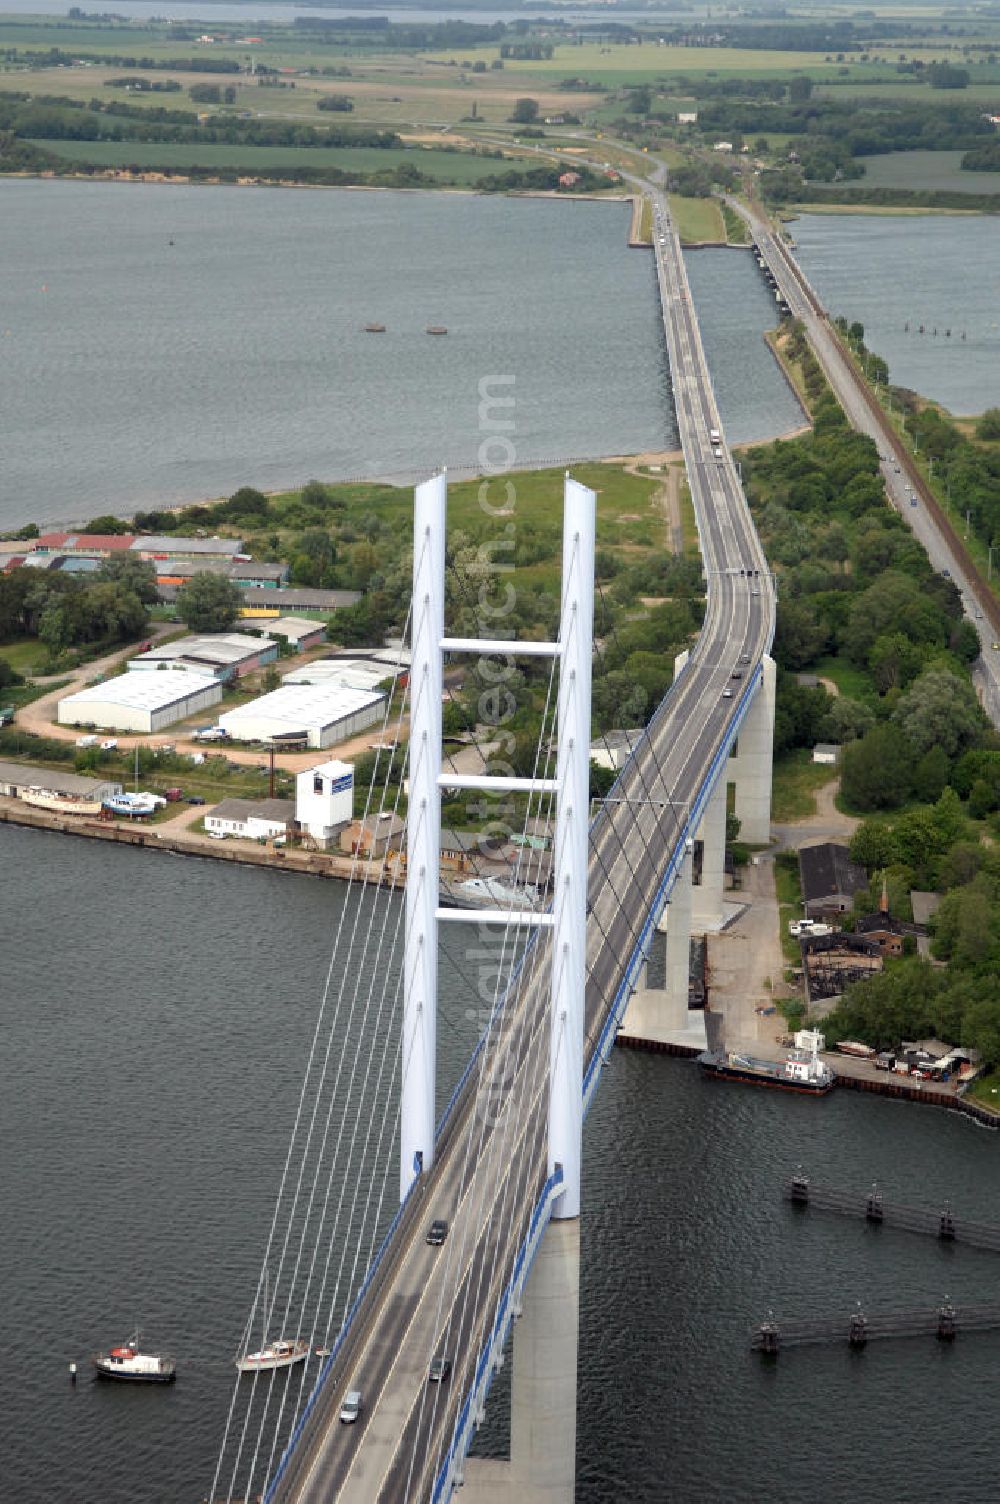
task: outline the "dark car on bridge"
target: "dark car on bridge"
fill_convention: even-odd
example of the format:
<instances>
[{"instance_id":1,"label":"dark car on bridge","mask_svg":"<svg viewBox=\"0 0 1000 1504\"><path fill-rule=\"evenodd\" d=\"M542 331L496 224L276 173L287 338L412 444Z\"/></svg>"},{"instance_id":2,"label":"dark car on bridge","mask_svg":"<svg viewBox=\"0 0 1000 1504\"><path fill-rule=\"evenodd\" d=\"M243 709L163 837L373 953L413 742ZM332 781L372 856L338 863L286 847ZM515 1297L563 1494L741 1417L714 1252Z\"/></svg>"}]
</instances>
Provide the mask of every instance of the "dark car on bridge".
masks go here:
<instances>
[{"instance_id":1,"label":"dark car on bridge","mask_svg":"<svg viewBox=\"0 0 1000 1504\"><path fill-rule=\"evenodd\" d=\"M439 1246L443 1244L448 1234L449 1225L446 1220L436 1219L431 1223L426 1236L426 1242L433 1246Z\"/></svg>"},{"instance_id":2,"label":"dark car on bridge","mask_svg":"<svg viewBox=\"0 0 1000 1504\"><path fill-rule=\"evenodd\" d=\"M429 1371L429 1382L445 1383L450 1377L452 1365L450 1358L440 1355L432 1360Z\"/></svg>"}]
</instances>

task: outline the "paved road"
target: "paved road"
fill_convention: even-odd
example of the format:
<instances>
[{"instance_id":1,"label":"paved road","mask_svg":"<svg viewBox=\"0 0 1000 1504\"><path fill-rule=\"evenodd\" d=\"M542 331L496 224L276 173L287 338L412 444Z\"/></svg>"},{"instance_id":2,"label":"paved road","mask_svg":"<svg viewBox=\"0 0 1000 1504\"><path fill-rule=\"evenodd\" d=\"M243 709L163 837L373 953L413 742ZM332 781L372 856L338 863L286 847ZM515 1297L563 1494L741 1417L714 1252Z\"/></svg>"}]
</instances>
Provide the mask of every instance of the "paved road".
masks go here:
<instances>
[{"instance_id":1,"label":"paved road","mask_svg":"<svg viewBox=\"0 0 1000 1504\"><path fill-rule=\"evenodd\" d=\"M995 725L1000 726L1000 646L1000 635L989 619L990 606L980 579L966 569L929 510L926 489L903 446L872 409L869 394L861 376L844 353L815 294L786 243L772 232L757 210L748 210L740 200L727 200L751 225L755 242L770 267L793 315L803 322L812 347L851 425L875 439L882 457L881 467L889 499L923 545L934 568L952 579L961 594L965 613L979 635L983 655L973 670L985 709Z\"/></svg>"},{"instance_id":2,"label":"paved road","mask_svg":"<svg viewBox=\"0 0 1000 1504\"><path fill-rule=\"evenodd\" d=\"M456 1419L547 1174L548 944L543 932L524 966L524 983L507 1005L439 1142L436 1162L421 1189L416 1209L396 1236L383 1278L370 1291L333 1366L313 1415L274 1497L299 1504L374 1504L374 1500L412 1504L429 1499L453 1436ZM701 536L708 586L705 623L689 663L654 718L644 741L622 776L621 803L608 807L592 831L584 1066L588 1067L685 819L773 632L774 605L770 577L728 452L709 435L721 430L680 251L663 192L655 187L656 256L678 420ZM344 1392L356 1386L364 1392L364 1409L356 1426L340 1426L337 1417ZM423 1235L431 1217L447 1217L452 1225L444 1248L428 1248ZM442 1353L454 1363L449 1384L428 1384L429 1361Z\"/></svg>"}]
</instances>

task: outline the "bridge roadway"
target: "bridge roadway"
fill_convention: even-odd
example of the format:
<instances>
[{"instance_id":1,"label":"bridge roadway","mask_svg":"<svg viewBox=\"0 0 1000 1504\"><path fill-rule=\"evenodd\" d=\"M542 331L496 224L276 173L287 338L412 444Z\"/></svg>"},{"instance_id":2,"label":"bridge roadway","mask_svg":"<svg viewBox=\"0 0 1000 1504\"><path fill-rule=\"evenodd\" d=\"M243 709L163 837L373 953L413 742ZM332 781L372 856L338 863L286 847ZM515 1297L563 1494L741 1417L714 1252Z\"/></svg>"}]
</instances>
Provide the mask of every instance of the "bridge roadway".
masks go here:
<instances>
[{"instance_id":1,"label":"bridge roadway","mask_svg":"<svg viewBox=\"0 0 1000 1504\"><path fill-rule=\"evenodd\" d=\"M543 961L550 941L541 930L525 967L525 983L507 1004L440 1137L435 1164L418 1189L385 1256L385 1268L359 1308L296 1446L269 1498L300 1504L416 1503L430 1499L497 1309L547 1176L546 1151L549 983ZM773 599L769 575L728 450L716 459L709 432L720 425L682 259L663 193L650 183L655 207L657 266L678 420L701 537L708 587L705 621L689 663L656 713L646 738L630 761L591 836L584 1069L589 1065L666 872L670 852L684 839L688 813L751 688L751 678L773 634ZM363 1391L362 1417L351 1427L337 1422L343 1395L354 1387ZM442 1353L453 1363L450 1383L429 1384L428 1363ZM452 1224L443 1248L425 1243L427 1223L438 1216ZM484 1090L498 1108L483 1111ZM745 678L730 679L739 662Z\"/></svg>"}]
</instances>

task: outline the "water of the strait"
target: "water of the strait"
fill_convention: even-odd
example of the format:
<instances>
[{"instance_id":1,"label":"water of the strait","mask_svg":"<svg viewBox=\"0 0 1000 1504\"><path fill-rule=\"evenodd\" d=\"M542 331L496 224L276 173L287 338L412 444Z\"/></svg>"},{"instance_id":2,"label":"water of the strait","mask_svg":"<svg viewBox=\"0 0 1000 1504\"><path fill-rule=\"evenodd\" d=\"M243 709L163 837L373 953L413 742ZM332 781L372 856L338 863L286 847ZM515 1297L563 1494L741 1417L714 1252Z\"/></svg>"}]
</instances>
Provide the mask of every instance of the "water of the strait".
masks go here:
<instances>
[{"instance_id":1,"label":"water of the strait","mask_svg":"<svg viewBox=\"0 0 1000 1504\"><path fill-rule=\"evenodd\" d=\"M206 1497L232 1387L230 1359L250 1305L313 1029L333 932L346 900L342 885L0 826L4 903L0 1203L3 1494L22 1503L187 1504ZM709 1500L936 1504L990 1496L1000 1460L995 1418L995 1336L965 1336L949 1349L927 1339L873 1344L862 1357L838 1347L789 1351L770 1367L749 1353L747 1329L771 1308L780 1316L934 1305L947 1292L957 1301L997 1301L1000 1263L990 1254L788 1208L779 1197L780 1178L800 1160L816 1175L863 1190L875 1176L896 1196L1000 1218L998 1140L961 1118L847 1093L818 1101L704 1082L689 1062L616 1053L586 1125L578 1499L588 1504L630 1499L696 1504ZM172 1389L132 1390L67 1380L67 1362L127 1333L134 1320L178 1358L180 1378ZM449 933L439 1023L442 1095L450 1089L476 1035L478 961ZM501 1390L490 1403L483 1446L495 1450L506 1404Z\"/></svg>"}]
</instances>

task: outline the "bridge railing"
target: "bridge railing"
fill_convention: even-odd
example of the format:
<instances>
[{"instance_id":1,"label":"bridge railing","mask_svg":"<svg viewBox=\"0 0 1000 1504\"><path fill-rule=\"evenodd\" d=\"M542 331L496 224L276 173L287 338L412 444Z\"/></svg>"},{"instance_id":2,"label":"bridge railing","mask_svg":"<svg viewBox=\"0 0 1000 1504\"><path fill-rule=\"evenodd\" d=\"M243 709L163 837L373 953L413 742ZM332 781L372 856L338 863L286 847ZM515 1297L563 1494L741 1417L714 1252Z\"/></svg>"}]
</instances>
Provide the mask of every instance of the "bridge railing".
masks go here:
<instances>
[{"instance_id":1,"label":"bridge railing","mask_svg":"<svg viewBox=\"0 0 1000 1504\"><path fill-rule=\"evenodd\" d=\"M448 1498L454 1483L453 1472L468 1453L477 1424L477 1417L484 1401L515 1314L513 1296L523 1289L550 1217L552 1204L556 1200L563 1182L562 1170L558 1166L545 1182L529 1223L528 1231L515 1260L511 1278L501 1298L488 1342L484 1345L470 1389L456 1420L451 1442L434 1484L430 1504Z\"/></svg>"},{"instance_id":2,"label":"bridge railing","mask_svg":"<svg viewBox=\"0 0 1000 1504\"><path fill-rule=\"evenodd\" d=\"M585 1116L589 1109L603 1066L607 1061L630 996L635 989L638 974L648 952L652 932L661 917L682 863L687 843L697 830L709 798L723 770L752 700L763 680L763 667L759 664L747 683L710 763L683 826L678 829L676 841L670 851L665 872L630 956L604 1025L585 1068L583 1083L583 1107ZM654 725L670 695L661 704L650 725Z\"/></svg>"},{"instance_id":3,"label":"bridge railing","mask_svg":"<svg viewBox=\"0 0 1000 1504\"><path fill-rule=\"evenodd\" d=\"M329 1354L324 1360L312 1390L288 1440L273 1476L269 1481L263 1497L264 1504L270 1504L291 1462L295 1450L301 1440L321 1394L323 1387L350 1335L354 1318L366 1296L381 1282L387 1271L385 1259L395 1236L405 1221L415 1214L418 1202L423 1199L424 1183L423 1173L419 1173L414 1178L383 1237L358 1291L342 1322L339 1332Z\"/></svg>"}]
</instances>

